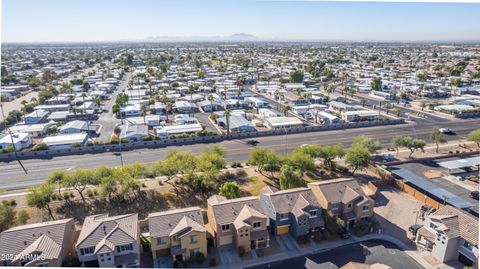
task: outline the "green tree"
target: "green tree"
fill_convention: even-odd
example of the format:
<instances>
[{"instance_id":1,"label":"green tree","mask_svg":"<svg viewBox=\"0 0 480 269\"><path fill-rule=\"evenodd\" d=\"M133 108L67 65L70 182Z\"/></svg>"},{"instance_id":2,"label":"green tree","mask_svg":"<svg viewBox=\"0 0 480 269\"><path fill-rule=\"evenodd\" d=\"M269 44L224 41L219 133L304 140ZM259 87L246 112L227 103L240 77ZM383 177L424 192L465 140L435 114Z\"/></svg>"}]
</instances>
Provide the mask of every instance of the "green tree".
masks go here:
<instances>
[{"instance_id":1,"label":"green tree","mask_svg":"<svg viewBox=\"0 0 480 269\"><path fill-rule=\"evenodd\" d=\"M300 152L308 155L312 157L313 158L319 158L321 155L321 148L319 145L315 144L310 144L312 145L308 145L301 147L295 149L294 152Z\"/></svg>"},{"instance_id":2,"label":"green tree","mask_svg":"<svg viewBox=\"0 0 480 269\"><path fill-rule=\"evenodd\" d=\"M13 220L14 220L16 216L16 212L14 207L8 204L0 204L0 232L1 232L8 229L14 225Z\"/></svg>"},{"instance_id":3,"label":"green tree","mask_svg":"<svg viewBox=\"0 0 480 269\"><path fill-rule=\"evenodd\" d=\"M65 180L69 175L66 171L62 170L54 170L49 176L47 180L47 182L58 186L58 194L60 195L62 185Z\"/></svg>"},{"instance_id":4,"label":"green tree","mask_svg":"<svg viewBox=\"0 0 480 269\"><path fill-rule=\"evenodd\" d=\"M290 112L292 109L293 108L289 105L284 106L281 110L281 112L285 113L284 114L284 116L287 116L288 112Z\"/></svg>"},{"instance_id":5,"label":"green tree","mask_svg":"<svg viewBox=\"0 0 480 269\"><path fill-rule=\"evenodd\" d=\"M294 70L296 71L292 71L289 75L289 81L295 83L299 83L303 82L304 77L304 73L303 72L299 70Z\"/></svg>"},{"instance_id":6,"label":"green tree","mask_svg":"<svg viewBox=\"0 0 480 269\"><path fill-rule=\"evenodd\" d=\"M21 225L25 225L28 221L31 218L26 210L19 210L21 211L17 212L16 221L17 224Z\"/></svg>"},{"instance_id":7,"label":"green tree","mask_svg":"<svg viewBox=\"0 0 480 269\"><path fill-rule=\"evenodd\" d=\"M293 167L289 165L283 165L280 171L279 177L279 181L280 189L284 190L287 189L295 188L299 187L303 187L306 185L305 184L302 178L301 171L297 170Z\"/></svg>"},{"instance_id":8,"label":"green tree","mask_svg":"<svg viewBox=\"0 0 480 269\"><path fill-rule=\"evenodd\" d=\"M76 169L75 172L65 179L64 186L66 187L70 187L76 190L79 194L83 202L85 203L85 198L83 194L88 185L98 185L100 182L99 178L96 176L95 171L91 170L83 169Z\"/></svg>"},{"instance_id":9,"label":"green tree","mask_svg":"<svg viewBox=\"0 0 480 269\"><path fill-rule=\"evenodd\" d=\"M315 165L313 157L308 154L299 151L295 151L291 153L283 156L282 155L281 161L282 165L288 165L301 172L302 176L305 172L315 170Z\"/></svg>"},{"instance_id":10,"label":"green tree","mask_svg":"<svg viewBox=\"0 0 480 269\"><path fill-rule=\"evenodd\" d=\"M352 143L352 147L357 146L357 145L366 147L372 154L381 149L382 149L382 146L379 140L375 139L373 139L365 135L361 135L363 136L358 136L353 139Z\"/></svg>"},{"instance_id":11,"label":"green tree","mask_svg":"<svg viewBox=\"0 0 480 269\"><path fill-rule=\"evenodd\" d=\"M225 120L226 118L226 123L227 135L230 135L230 121L231 113L232 113L230 109L226 109L224 112Z\"/></svg>"},{"instance_id":12,"label":"green tree","mask_svg":"<svg viewBox=\"0 0 480 269\"><path fill-rule=\"evenodd\" d=\"M227 182L221 185L219 189L219 195L225 196L228 200L229 199L239 198L241 194L240 192L240 188L237 182L232 182Z\"/></svg>"},{"instance_id":13,"label":"green tree","mask_svg":"<svg viewBox=\"0 0 480 269\"><path fill-rule=\"evenodd\" d=\"M442 143L442 144L447 143L447 139L444 136L439 130L435 128L435 130L434 128L430 134L430 140L434 143L436 144L436 153L438 153L439 149L439 144Z\"/></svg>"},{"instance_id":14,"label":"green tree","mask_svg":"<svg viewBox=\"0 0 480 269\"><path fill-rule=\"evenodd\" d=\"M350 166L352 170L352 174L354 175L356 170L361 169L359 170L366 168L371 157L371 154L368 148L364 146L359 145L351 147L349 150L347 150L345 157L345 162Z\"/></svg>"},{"instance_id":15,"label":"green tree","mask_svg":"<svg viewBox=\"0 0 480 269\"><path fill-rule=\"evenodd\" d=\"M467 139L469 141L476 143L477 146L480 150L480 129L476 129L468 134Z\"/></svg>"},{"instance_id":16,"label":"green tree","mask_svg":"<svg viewBox=\"0 0 480 269\"><path fill-rule=\"evenodd\" d=\"M28 206L35 207L39 209L44 209L48 211L49 219L53 221L54 217L52 211L49 204L51 202L54 192L54 186L51 184L46 183L36 187L30 188L26 196L26 201Z\"/></svg>"},{"instance_id":17,"label":"green tree","mask_svg":"<svg viewBox=\"0 0 480 269\"><path fill-rule=\"evenodd\" d=\"M382 79L379 77L374 77L371 82L370 87L371 85L371 90L374 91L381 91L382 89Z\"/></svg>"},{"instance_id":18,"label":"green tree","mask_svg":"<svg viewBox=\"0 0 480 269\"><path fill-rule=\"evenodd\" d=\"M280 169L280 162L279 158L276 153L273 149L269 149L258 147L250 150L248 160L248 165L258 166L258 171L263 174L264 171L270 172L272 177L274 172L278 172Z\"/></svg>"},{"instance_id":19,"label":"green tree","mask_svg":"<svg viewBox=\"0 0 480 269\"><path fill-rule=\"evenodd\" d=\"M323 161L324 166L329 169L331 170L335 169L336 166L334 161L336 157L337 158L343 157L344 155L343 145L339 143L333 146L327 145L321 147L320 153L320 157Z\"/></svg>"},{"instance_id":20,"label":"green tree","mask_svg":"<svg viewBox=\"0 0 480 269\"><path fill-rule=\"evenodd\" d=\"M392 140L393 145L398 148L400 147L404 147L410 149L410 153L408 157L411 158L411 157L416 150L423 150L426 144L426 142L425 141L421 139L417 139L409 136L394 136Z\"/></svg>"}]
</instances>

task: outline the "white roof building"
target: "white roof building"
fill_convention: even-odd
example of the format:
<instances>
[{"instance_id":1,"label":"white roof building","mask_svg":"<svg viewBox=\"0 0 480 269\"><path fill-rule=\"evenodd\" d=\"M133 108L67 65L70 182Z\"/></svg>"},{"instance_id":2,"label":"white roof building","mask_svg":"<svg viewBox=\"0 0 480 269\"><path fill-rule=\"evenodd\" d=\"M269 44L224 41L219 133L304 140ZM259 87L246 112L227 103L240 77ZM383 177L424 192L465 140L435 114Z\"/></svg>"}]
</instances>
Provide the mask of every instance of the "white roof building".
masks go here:
<instances>
[{"instance_id":1,"label":"white roof building","mask_svg":"<svg viewBox=\"0 0 480 269\"><path fill-rule=\"evenodd\" d=\"M275 117L267 118L265 121L266 125L272 129L283 128L298 127L303 126L303 122L299 119L295 117L286 117L282 116L280 117Z\"/></svg>"},{"instance_id":2,"label":"white roof building","mask_svg":"<svg viewBox=\"0 0 480 269\"><path fill-rule=\"evenodd\" d=\"M86 143L88 139L88 135L85 133L76 133L72 134L62 134L55 136L49 136L45 137L42 141L42 143L46 144L51 149L59 149L68 148L72 146L74 144L84 144Z\"/></svg>"}]
</instances>

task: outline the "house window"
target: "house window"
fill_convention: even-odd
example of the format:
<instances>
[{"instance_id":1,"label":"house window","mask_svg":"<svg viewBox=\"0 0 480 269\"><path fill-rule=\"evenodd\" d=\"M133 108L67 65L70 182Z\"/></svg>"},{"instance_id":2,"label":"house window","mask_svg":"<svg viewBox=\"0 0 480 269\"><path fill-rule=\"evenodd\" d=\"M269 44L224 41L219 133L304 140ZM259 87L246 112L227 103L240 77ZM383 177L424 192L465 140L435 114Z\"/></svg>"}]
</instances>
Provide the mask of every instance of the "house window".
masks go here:
<instances>
[{"instance_id":1,"label":"house window","mask_svg":"<svg viewBox=\"0 0 480 269\"><path fill-rule=\"evenodd\" d=\"M158 238L157 239L157 244L159 245L166 244L167 242L166 237L160 237Z\"/></svg>"},{"instance_id":2,"label":"house window","mask_svg":"<svg viewBox=\"0 0 480 269\"><path fill-rule=\"evenodd\" d=\"M469 241L464 241L464 242L463 246L469 250L472 251L473 245L468 242Z\"/></svg>"},{"instance_id":3,"label":"house window","mask_svg":"<svg viewBox=\"0 0 480 269\"><path fill-rule=\"evenodd\" d=\"M126 245L116 246L117 253L118 252L122 252L126 251L133 250L133 244L130 244Z\"/></svg>"},{"instance_id":4,"label":"house window","mask_svg":"<svg viewBox=\"0 0 480 269\"><path fill-rule=\"evenodd\" d=\"M199 248L194 248L196 249L191 249L190 251L190 255L191 257L196 255L196 254L200 252Z\"/></svg>"},{"instance_id":5,"label":"house window","mask_svg":"<svg viewBox=\"0 0 480 269\"><path fill-rule=\"evenodd\" d=\"M364 210L362 211L369 211L369 206L368 205L364 205L362 209Z\"/></svg>"},{"instance_id":6,"label":"house window","mask_svg":"<svg viewBox=\"0 0 480 269\"><path fill-rule=\"evenodd\" d=\"M109 261L111 261L111 258L106 259Z\"/></svg>"},{"instance_id":7,"label":"house window","mask_svg":"<svg viewBox=\"0 0 480 269\"><path fill-rule=\"evenodd\" d=\"M95 247L88 247L86 248L81 248L80 251L81 255L92 255L94 253Z\"/></svg>"},{"instance_id":8,"label":"house window","mask_svg":"<svg viewBox=\"0 0 480 269\"><path fill-rule=\"evenodd\" d=\"M257 228L261 227L261 223L259 220L258 222L254 222L253 224L253 228Z\"/></svg>"},{"instance_id":9,"label":"house window","mask_svg":"<svg viewBox=\"0 0 480 269\"><path fill-rule=\"evenodd\" d=\"M225 225L221 225L221 230L224 231L229 231L230 229L230 225L228 224L223 224Z\"/></svg>"},{"instance_id":10,"label":"house window","mask_svg":"<svg viewBox=\"0 0 480 269\"><path fill-rule=\"evenodd\" d=\"M351 208L352 206L352 204L350 202L347 206L347 208Z\"/></svg>"},{"instance_id":11,"label":"house window","mask_svg":"<svg viewBox=\"0 0 480 269\"><path fill-rule=\"evenodd\" d=\"M331 210L338 210L338 204L334 203L336 204L331 204Z\"/></svg>"},{"instance_id":12,"label":"house window","mask_svg":"<svg viewBox=\"0 0 480 269\"><path fill-rule=\"evenodd\" d=\"M280 220L288 220L288 213L281 213L279 217L280 217Z\"/></svg>"},{"instance_id":13,"label":"house window","mask_svg":"<svg viewBox=\"0 0 480 269\"><path fill-rule=\"evenodd\" d=\"M104 259L101 259L101 262L104 262Z\"/></svg>"},{"instance_id":14,"label":"house window","mask_svg":"<svg viewBox=\"0 0 480 269\"><path fill-rule=\"evenodd\" d=\"M438 226L437 225L432 222L431 222L429 226L431 227L429 228L436 229Z\"/></svg>"},{"instance_id":15,"label":"house window","mask_svg":"<svg viewBox=\"0 0 480 269\"><path fill-rule=\"evenodd\" d=\"M189 238L191 239L190 242L193 243L198 243L198 236L197 235L193 235Z\"/></svg>"},{"instance_id":16,"label":"house window","mask_svg":"<svg viewBox=\"0 0 480 269\"><path fill-rule=\"evenodd\" d=\"M48 263L41 263L36 266L38 267L48 267Z\"/></svg>"},{"instance_id":17,"label":"house window","mask_svg":"<svg viewBox=\"0 0 480 269\"><path fill-rule=\"evenodd\" d=\"M309 211L310 214L310 218L314 218L317 217L317 210L313 210Z\"/></svg>"}]
</instances>

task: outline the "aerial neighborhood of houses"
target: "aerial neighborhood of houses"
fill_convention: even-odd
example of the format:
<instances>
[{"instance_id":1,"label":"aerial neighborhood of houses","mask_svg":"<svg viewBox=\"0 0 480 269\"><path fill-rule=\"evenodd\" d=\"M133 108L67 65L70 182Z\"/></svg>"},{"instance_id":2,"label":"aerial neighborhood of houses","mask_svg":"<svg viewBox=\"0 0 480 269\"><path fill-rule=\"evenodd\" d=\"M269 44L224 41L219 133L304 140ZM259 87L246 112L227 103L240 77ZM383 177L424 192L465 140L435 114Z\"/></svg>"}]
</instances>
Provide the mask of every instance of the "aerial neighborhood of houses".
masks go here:
<instances>
[{"instance_id":1,"label":"aerial neighborhood of houses","mask_svg":"<svg viewBox=\"0 0 480 269\"><path fill-rule=\"evenodd\" d=\"M480 47L474 45L334 43L303 44L289 43L208 43L94 44L87 46L6 46L2 49L0 134L0 266L147 267L164 268L183 267L252 268L478 268L479 207L478 203L480 128Z\"/></svg>"}]
</instances>

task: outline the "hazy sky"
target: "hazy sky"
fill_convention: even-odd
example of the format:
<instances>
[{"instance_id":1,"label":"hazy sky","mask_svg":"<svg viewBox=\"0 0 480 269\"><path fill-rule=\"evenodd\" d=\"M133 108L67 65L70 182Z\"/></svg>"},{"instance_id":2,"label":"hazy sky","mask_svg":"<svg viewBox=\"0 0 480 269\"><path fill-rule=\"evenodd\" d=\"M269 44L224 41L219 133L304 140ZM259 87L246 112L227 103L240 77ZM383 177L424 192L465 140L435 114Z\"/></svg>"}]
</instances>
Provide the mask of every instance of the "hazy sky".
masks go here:
<instances>
[{"instance_id":1,"label":"hazy sky","mask_svg":"<svg viewBox=\"0 0 480 269\"><path fill-rule=\"evenodd\" d=\"M480 4L412 3L343 2L300 1L207 0L3 0L2 11L2 42L37 42L92 41L139 40L152 36L224 36L236 33L247 33L263 38L272 38L306 40L480 40Z\"/></svg>"}]
</instances>

